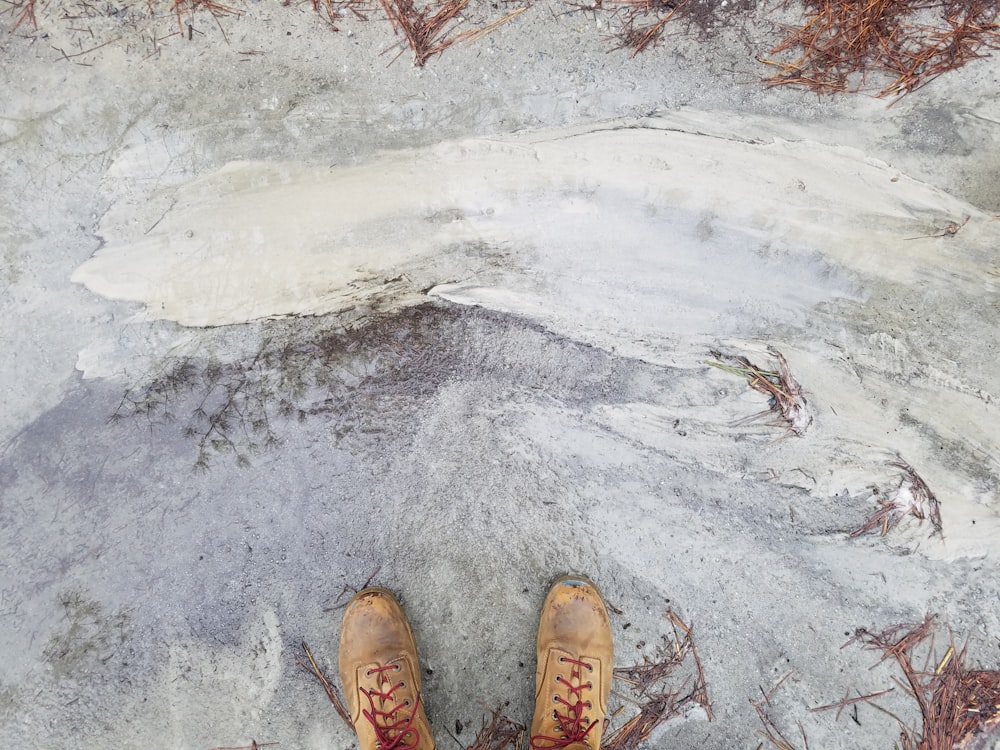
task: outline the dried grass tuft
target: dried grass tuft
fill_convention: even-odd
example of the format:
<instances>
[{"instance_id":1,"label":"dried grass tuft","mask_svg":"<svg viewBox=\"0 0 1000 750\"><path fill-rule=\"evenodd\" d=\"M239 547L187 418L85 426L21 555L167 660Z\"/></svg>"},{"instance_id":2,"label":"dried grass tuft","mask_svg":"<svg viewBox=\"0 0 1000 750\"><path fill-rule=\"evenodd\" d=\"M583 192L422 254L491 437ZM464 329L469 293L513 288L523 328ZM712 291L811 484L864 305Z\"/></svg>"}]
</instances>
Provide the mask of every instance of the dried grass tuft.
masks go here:
<instances>
[{"instance_id":1,"label":"dried grass tuft","mask_svg":"<svg viewBox=\"0 0 1000 750\"><path fill-rule=\"evenodd\" d=\"M854 538L874 529L880 529L880 536L885 536L909 514L922 521L928 517L932 525L934 533L942 534L942 524L939 501L922 478L911 465L897 457L897 461L892 461L889 465L903 471L899 486L878 501L879 507L863 524L849 534L849 538Z\"/></svg>"},{"instance_id":2,"label":"dried grass tuft","mask_svg":"<svg viewBox=\"0 0 1000 750\"><path fill-rule=\"evenodd\" d=\"M745 357L726 357L716 350L710 353L718 360L729 359L730 363L722 361L707 361L706 364L746 379L750 387L770 397L769 410L740 421L738 425L753 422L770 414L778 417L767 423L770 426L784 427L786 433L801 436L812 422L812 417L809 413L803 391L792 375L786 359L778 350L770 346L768 350L775 358L778 366L776 371L765 370L753 364Z\"/></svg>"}]
</instances>

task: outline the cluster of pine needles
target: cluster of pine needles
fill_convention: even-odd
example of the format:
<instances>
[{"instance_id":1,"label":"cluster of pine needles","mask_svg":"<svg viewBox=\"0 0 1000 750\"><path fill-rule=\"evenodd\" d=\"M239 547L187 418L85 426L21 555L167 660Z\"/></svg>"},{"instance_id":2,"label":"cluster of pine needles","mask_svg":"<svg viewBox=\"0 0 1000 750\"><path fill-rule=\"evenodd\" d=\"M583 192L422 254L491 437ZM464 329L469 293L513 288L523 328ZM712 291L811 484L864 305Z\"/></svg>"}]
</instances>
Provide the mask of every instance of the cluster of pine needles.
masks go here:
<instances>
[{"instance_id":1,"label":"cluster of pine needles","mask_svg":"<svg viewBox=\"0 0 1000 750\"><path fill-rule=\"evenodd\" d=\"M837 709L837 719L846 707L869 704L896 719L900 727L899 750L975 750L992 746L1000 730L1000 670L971 669L966 664L966 647L956 648L952 640L942 656L935 657L934 638L938 629L934 617L929 615L917 625L897 625L875 633L862 628L857 630L845 646L855 643L881 654L881 661L894 661L902 674L902 679L893 678L897 686L918 704L922 720L920 730L909 726L873 701L895 689L891 688L875 693L851 697L849 693L840 701L811 709L816 712ZM761 736L772 746L781 750L800 750L798 746L780 731L768 712L770 699L787 675L761 699L753 702L762 723ZM803 750L808 750L809 744L803 727L798 725Z\"/></svg>"},{"instance_id":2,"label":"cluster of pine needles","mask_svg":"<svg viewBox=\"0 0 1000 750\"><path fill-rule=\"evenodd\" d=\"M772 56L788 52L793 60L761 60L778 70L767 80L770 85L799 85L821 93L868 90L874 78L878 97L904 95L1000 46L997 0L795 0L805 6L804 24L786 27L786 37L771 52Z\"/></svg>"},{"instance_id":3,"label":"cluster of pine needles","mask_svg":"<svg viewBox=\"0 0 1000 750\"><path fill-rule=\"evenodd\" d=\"M785 36L759 61L777 70L765 80L769 86L794 85L824 94L873 90L877 97L901 96L922 87L942 74L958 68L1000 46L997 0L784 0L769 13L780 12L800 19L794 23L775 23ZM607 12L618 18L617 47L631 49L633 56L659 44L670 27L704 37L755 6L754 0L721 3L714 0L595 0L591 4L575 5L580 10Z\"/></svg>"},{"instance_id":4,"label":"cluster of pine needles","mask_svg":"<svg viewBox=\"0 0 1000 750\"><path fill-rule=\"evenodd\" d=\"M766 57L757 60L775 70L765 81L770 86L794 85L820 93L872 91L879 97L902 96L1000 46L997 0L784 0L764 11L766 20L780 14L786 20L773 22L783 36ZM308 0L313 9L336 31L345 16L363 20L373 17L385 17L401 40L401 49L410 48L415 66L424 66L429 59L461 41L473 42L529 9L528 2L496 18L505 2L471 6L468 0ZM704 39L750 15L757 6L756 0L627 0L562 0L570 12L606 13L613 18L615 49L630 49L633 56L659 45L670 29ZM148 11L156 16L167 6L176 19L177 34L192 37L194 13L206 10L217 23L221 16L241 16L242 9L216 0L147 0ZM7 0L12 32L27 26L38 29L38 0ZM64 19L93 18L103 6L84 0L77 0L60 9ZM476 26L473 17L494 17L493 21ZM68 58L97 49L101 44L73 55L63 55ZM285 6L302 0L282 0ZM70 6L85 9L77 13Z\"/></svg>"},{"instance_id":5,"label":"cluster of pine needles","mask_svg":"<svg viewBox=\"0 0 1000 750\"><path fill-rule=\"evenodd\" d=\"M614 669L614 678L627 687L625 691L615 690L615 694L622 702L624 708L631 707L632 716L623 724L611 730L602 741L601 746L607 750L633 750L648 739L656 728L665 722L685 715L694 708L701 708L710 721L712 713L705 676L693 637L693 630L669 607L663 615L671 624L672 632L651 658L645 658L642 663Z\"/></svg>"},{"instance_id":6,"label":"cluster of pine needles","mask_svg":"<svg viewBox=\"0 0 1000 750\"><path fill-rule=\"evenodd\" d=\"M312 9L322 13L333 30L339 30L339 19L349 14L357 19L368 20L373 13L384 15L389 21L394 32L403 39L403 47L393 60L397 59L408 47L412 51L414 66L423 67L431 57L439 54L458 42L470 43L492 32L525 11L528 6L523 5L484 25L471 28L462 28L469 25L469 0L434 0L425 3L420 0L379 0L375 3L371 0L311 0ZM288 5L292 0L285 0Z\"/></svg>"},{"instance_id":7,"label":"cluster of pine needles","mask_svg":"<svg viewBox=\"0 0 1000 750\"><path fill-rule=\"evenodd\" d=\"M756 0L735 0L722 4L715 0L594 0L589 4L570 2L576 10L607 13L617 21L617 30L614 34L617 49L629 49L633 57L649 48L657 46L666 35L668 28L675 28L684 33L692 33L704 38L740 13L752 10Z\"/></svg>"}]
</instances>

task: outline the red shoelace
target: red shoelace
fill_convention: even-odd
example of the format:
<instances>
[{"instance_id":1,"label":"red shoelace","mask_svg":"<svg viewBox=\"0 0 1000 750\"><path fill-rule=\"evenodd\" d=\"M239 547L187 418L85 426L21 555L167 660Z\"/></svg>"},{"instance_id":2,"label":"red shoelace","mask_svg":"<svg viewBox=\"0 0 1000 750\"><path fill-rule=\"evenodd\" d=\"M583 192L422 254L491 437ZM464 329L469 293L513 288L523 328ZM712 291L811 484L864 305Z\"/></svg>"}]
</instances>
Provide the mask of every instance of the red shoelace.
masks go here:
<instances>
[{"instance_id":1,"label":"red shoelace","mask_svg":"<svg viewBox=\"0 0 1000 750\"><path fill-rule=\"evenodd\" d=\"M418 730L412 727L420 701L420 694L417 694L415 703L408 714L402 710L410 706L408 700L393 703L393 694L405 684L399 681L385 691L360 689L369 702L369 709L361 711L365 718L373 725L379 750L414 750L419 743L420 734ZM369 669L367 675L378 674L380 687L391 684L384 672L400 670L398 663ZM376 698L382 708L376 707ZM412 737L410 741L406 741L407 736Z\"/></svg>"},{"instance_id":2,"label":"red shoelace","mask_svg":"<svg viewBox=\"0 0 1000 750\"><path fill-rule=\"evenodd\" d=\"M530 743L532 750L555 750L566 747L575 742L582 742L586 736L597 724L595 720L586 725L583 714L584 709L592 707L591 701L583 701L581 694L584 689L593 689L592 682L575 686L571 683L558 674L555 681L566 686L569 691L569 701L557 695L555 699L557 703L566 706L569 711L562 713L557 709L553 711L557 729L564 736L556 737L537 735L530 737ZM560 657L560 662L572 664L576 666L571 672L571 681L581 682L581 666L592 670L592 664L566 657Z\"/></svg>"}]
</instances>

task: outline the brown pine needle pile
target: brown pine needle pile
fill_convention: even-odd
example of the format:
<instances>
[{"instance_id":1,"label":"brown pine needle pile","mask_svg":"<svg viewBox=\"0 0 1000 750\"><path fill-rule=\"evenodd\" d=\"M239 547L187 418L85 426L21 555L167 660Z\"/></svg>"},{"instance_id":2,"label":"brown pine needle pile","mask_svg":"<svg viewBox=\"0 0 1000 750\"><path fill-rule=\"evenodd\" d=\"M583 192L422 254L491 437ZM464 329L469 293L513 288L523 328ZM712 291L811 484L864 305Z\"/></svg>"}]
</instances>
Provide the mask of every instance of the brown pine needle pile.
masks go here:
<instances>
[{"instance_id":1,"label":"brown pine needle pile","mask_svg":"<svg viewBox=\"0 0 1000 750\"><path fill-rule=\"evenodd\" d=\"M374 7L366 0L310 0L312 10L325 16L325 20L333 31L340 31L338 20L345 15L345 12L349 12L356 18L363 21L368 19L368 14ZM292 0L282 0L283 5L289 5Z\"/></svg>"},{"instance_id":2,"label":"brown pine needle pile","mask_svg":"<svg viewBox=\"0 0 1000 750\"><path fill-rule=\"evenodd\" d=\"M183 15L193 16L200 9L206 10L215 18L227 16L241 16L245 12L234 7L210 0L175 0L172 4L172 10L176 18L179 30L183 35L184 31Z\"/></svg>"},{"instance_id":3,"label":"brown pine needle pile","mask_svg":"<svg viewBox=\"0 0 1000 750\"><path fill-rule=\"evenodd\" d=\"M738 10L746 10L753 4L753 0L732 0L728 7L721 5L715 0L595 0L591 4L569 3L574 9L595 12L604 11L617 18L619 28L615 35L618 42L616 49L631 49L634 56L658 44L662 39L668 26L682 24L685 32L695 31L703 36L720 24L725 14Z\"/></svg>"},{"instance_id":4,"label":"brown pine needle pile","mask_svg":"<svg viewBox=\"0 0 1000 750\"><path fill-rule=\"evenodd\" d=\"M8 31L12 33L18 29L22 24L29 23L33 29L37 30L38 26L36 12L36 0L25 0L20 6L15 5L14 9L16 13L14 23L9 27Z\"/></svg>"},{"instance_id":5,"label":"brown pine needle pile","mask_svg":"<svg viewBox=\"0 0 1000 750\"><path fill-rule=\"evenodd\" d=\"M685 15L692 4L687 0L618 0L617 4L622 11L622 28L619 34L620 48L631 48L633 56L658 43L662 37L667 23Z\"/></svg>"},{"instance_id":6,"label":"brown pine needle pile","mask_svg":"<svg viewBox=\"0 0 1000 750\"><path fill-rule=\"evenodd\" d=\"M771 51L771 55L792 56L792 60L764 59L760 61L778 69L766 82L770 85L799 85L820 93L851 92L874 89L879 97L905 95L947 72L1000 47L1000 27L996 0L802 0L805 12L801 26L786 28L786 37Z\"/></svg>"},{"instance_id":7,"label":"brown pine needle pile","mask_svg":"<svg viewBox=\"0 0 1000 750\"><path fill-rule=\"evenodd\" d=\"M617 694L638 710L626 723L611 731L602 741L602 747L608 750L633 750L649 738L653 731L667 720L685 715L692 708L701 707L711 721L712 712L702 665L695 646L691 627L686 624L669 608L663 616L671 622L673 635L657 652L654 658L646 658L642 663L613 670L615 679L627 684L629 695Z\"/></svg>"},{"instance_id":8,"label":"brown pine needle pile","mask_svg":"<svg viewBox=\"0 0 1000 750\"><path fill-rule=\"evenodd\" d=\"M514 721L502 713L501 706L494 709L486 709L489 716L484 716L482 726L473 741L468 750L522 750L524 745L525 727L519 723Z\"/></svg>"},{"instance_id":9,"label":"brown pine needle pile","mask_svg":"<svg viewBox=\"0 0 1000 750\"><path fill-rule=\"evenodd\" d=\"M894 660L902 672L904 680L895 680L898 686L917 702L923 720L919 731L900 722L900 740L893 746L899 750L987 750L1000 738L1000 670L974 670L966 667L966 650L950 645L941 658L934 658L935 617L929 615L918 625L896 625L875 634L861 627L845 646L858 642L868 649L882 653L882 661ZM751 701L763 725L760 735L777 750L800 750L779 728L768 714L769 700L791 673L788 673L759 700ZM876 705L873 700L895 690L891 689L852 698L846 695L843 700L811 709L816 712L837 709L837 719L846 707L869 702L882 713L890 713ZM799 733L805 750L810 747L804 729L799 725Z\"/></svg>"},{"instance_id":10,"label":"brown pine needle pile","mask_svg":"<svg viewBox=\"0 0 1000 750\"><path fill-rule=\"evenodd\" d=\"M452 32L454 28L461 20L460 13L468 5L468 0L446 0L419 7L411 0L381 0L382 6L395 31L403 34L414 54L414 64L419 67L423 66L430 57L443 51L456 42L456 37Z\"/></svg>"},{"instance_id":11,"label":"brown pine needle pile","mask_svg":"<svg viewBox=\"0 0 1000 750\"><path fill-rule=\"evenodd\" d=\"M902 750L950 750L974 747L983 731L994 732L1000 717L1000 670L970 670L965 666L966 648L957 649L951 644L939 660L932 660L934 625L934 618L929 616L917 626L896 626L875 634L860 628L851 641L861 642L866 648L882 652L882 660L894 659L902 672L906 683L903 687L918 703L922 718L922 727L919 735L911 728L901 726L900 746ZM916 650L927 647L925 662L921 667L915 666Z\"/></svg>"}]
</instances>

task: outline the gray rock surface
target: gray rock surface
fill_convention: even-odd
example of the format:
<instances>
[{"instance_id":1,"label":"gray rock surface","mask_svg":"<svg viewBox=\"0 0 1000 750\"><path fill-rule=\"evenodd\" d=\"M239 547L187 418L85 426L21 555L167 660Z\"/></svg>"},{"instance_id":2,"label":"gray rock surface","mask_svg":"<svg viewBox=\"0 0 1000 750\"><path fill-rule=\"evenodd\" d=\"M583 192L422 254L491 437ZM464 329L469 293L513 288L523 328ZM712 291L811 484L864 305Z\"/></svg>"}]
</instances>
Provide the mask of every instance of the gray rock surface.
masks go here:
<instances>
[{"instance_id":1,"label":"gray rock surface","mask_svg":"<svg viewBox=\"0 0 1000 750\"><path fill-rule=\"evenodd\" d=\"M316 683L295 664L303 639L333 674L341 604L368 579L399 592L415 626L425 670L425 702L440 745L469 742L487 704L530 721L536 616L550 579L572 569L592 575L612 605L619 664L642 659L670 632L667 606L693 625L715 717L693 712L656 732L650 748L757 748L760 724L750 702L792 671L772 700L771 717L792 737L800 721L813 748L890 748L900 732L892 718L864 704L853 717L808 709L892 686L893 668L846 641L859 626L875 630L937 612L980 667L996 667L1000 615L997 378L1000 125L996 59L979 60L888 107L863 95L829 99L758 83L774 31L757 13L738 16L709 40L677 35L642 56L608 51L609 17L538 4L475 43L459 43L419 69L398 58L388 23L353 21L335 33L306 5L250 5L239 19L194 15L190 41L172 21L125 8L66 22L52 9L39 13L40 27L0 35L0 311L0 741L6 748L216 748L273 742L282 748L348 748L354 740ZM427 165L420 155L475 140L519 144L566 127L588 133L623 123L696 135L697 156L715 154L732 180L731 201L708 204L714 173L649 196L649 212L605 178L555 185L551 172L525 170L523 182L483 188L512 211L487 221L441 211L433 195L363 227L341 216L343 236L373 249L348 300L328 312L184 327L144 298L103 296L72 280L104 247L148 287L177 289L179 275L134 260L144 241L181 242L179 200L235 162L267 166L279 187L388 163ZM795 196L817 183L784 181L789 207L771 218L753 212L763 199L730 161L734 142L756 156L785 148L804 168L825 169L818 156L842 153L888 202L856 215L831 215ZM805 392L813 422L800 438L746 417L768 409L767 398L733 375L705 365L713 349L773 368L769 345L784 353ZM890 463L900 457L916 469L940 499L944 536L910 516L887 534L847 538L906 479ZM253 272L230 276L222 253L218 289L196 303L201 315L240 299ZM250 239L266 285L292 250ZM898 689L880 702L907 722L918 722L915 706ZM385 248L424 242L420 264L386 259ZM495 244L441 239L451 230L475 231ZM784 180L788 168L763 165L762 180ZM589 241L604 223L618 243ZM309 279L325 260L296 267ZM698 163L667 151L665 162Z\"/></svg>"}]
</instances>

